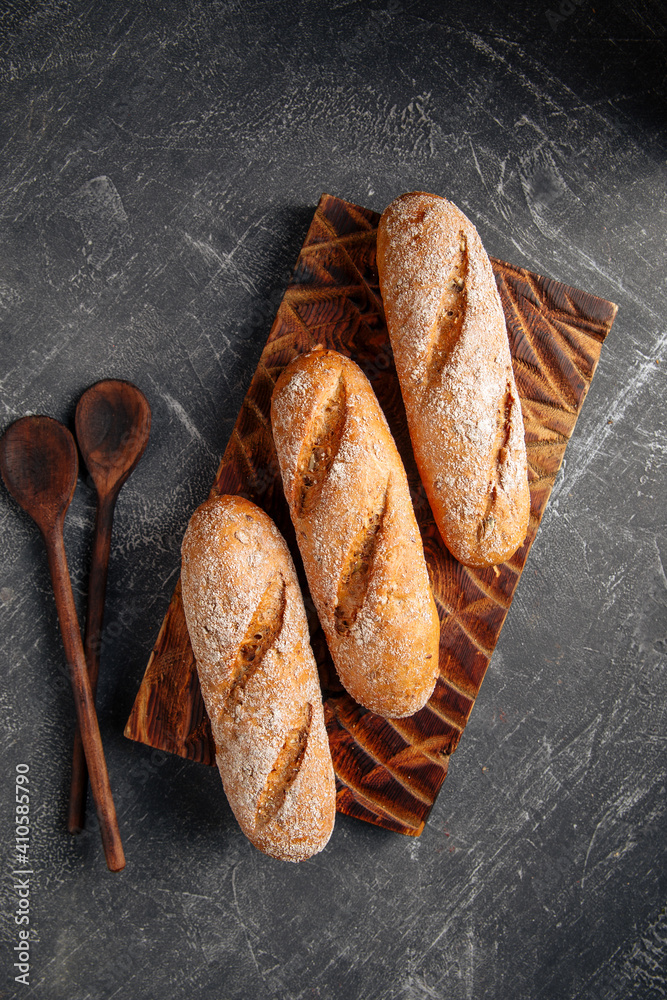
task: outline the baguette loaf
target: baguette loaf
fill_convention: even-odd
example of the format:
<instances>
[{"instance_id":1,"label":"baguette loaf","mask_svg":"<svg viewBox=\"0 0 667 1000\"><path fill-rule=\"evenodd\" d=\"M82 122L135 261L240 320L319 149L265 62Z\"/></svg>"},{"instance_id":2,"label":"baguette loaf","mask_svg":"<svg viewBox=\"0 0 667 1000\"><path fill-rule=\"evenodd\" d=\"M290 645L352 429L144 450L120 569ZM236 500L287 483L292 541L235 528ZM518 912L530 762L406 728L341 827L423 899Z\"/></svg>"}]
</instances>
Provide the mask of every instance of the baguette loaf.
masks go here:
<instances>
[{"instance_id":1,"label":"baguette loaf","mask_svg":"<svg viewBox=\"0 0 667 1000\"><path fill-rule=\"evenodd\" d=\"M271 411L273 433L285 491L310 588L337 672L345 689L364 707L387 718L411 715L425 704L434 688L438 672L439 622L404 468L385 419L368 380L354 362L333 351L318 349L295 358L280 376L274 388Z\"/></svg>"},{"instance_id":2,"label":"baguette loaf","mask_svg":"<svg viewBox=\"0 0 667 1000\"><path fill-rule=\"evenodd\" d=\"M463 564L482 567L506 561L525 540L530 511L526 452L521 408L514 378L503 311L489 260L475 227L457 207L442 197L418 192L399 196L383 213L378 229L377 256L383 302L416 461L439 531L450 552Z\"/></svg>"},{"instance_id":3,"label":"baguette loaf","mask_svg":"<svg viewBox=\"0 0 667 1000\"><path fill-rule=\"evenodd\" d=\"M217 763L229 803L244 833L263 853L290 861L301 861L320 851L330 838L335 818L335 780L323 713L322 698L301 594L289 550L275 525L263 511L240 496L224 496L208 500L193 513L182 543L182 599L202 692L215 742Z\"/></svg>"}]
</instances>

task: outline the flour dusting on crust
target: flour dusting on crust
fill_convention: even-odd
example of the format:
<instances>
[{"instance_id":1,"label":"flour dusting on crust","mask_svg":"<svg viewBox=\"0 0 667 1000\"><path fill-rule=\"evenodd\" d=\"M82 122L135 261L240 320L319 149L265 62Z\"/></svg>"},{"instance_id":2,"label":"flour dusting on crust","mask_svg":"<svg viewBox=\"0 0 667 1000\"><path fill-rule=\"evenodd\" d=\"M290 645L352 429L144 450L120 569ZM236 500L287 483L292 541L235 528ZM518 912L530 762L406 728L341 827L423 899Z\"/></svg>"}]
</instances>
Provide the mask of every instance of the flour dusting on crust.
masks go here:
<instances>
[{"instance_id":1,"label":"flour dusting on crust","mask_svg":"<svg viewBox=\"0 0 667 1000\"><path fill-rule=\"evenodd\" d=\"M216 746L216 759L230 804L244 833L266 854L292 861L301 861L324 848L332 832L335 814L335 781L323 714L322 697L300 590L289 551L276 526L264 512L242 497L226 496L207 501L193 514L183 541L181 575L183 603L203 696Z\"/></svg>"},{"instance_id":2,"label":"flour dusting on crust","mask_svg":"<svg viewBox=\"0 0 667 1000\"><path fill-rule=\"evenodd\" d=\"M530 504L523 423L503 313L490 262L475 228L458 208L443 198L418 192L398 197L383 214L378 231L378 266L387 322L417 463L441 534L450 551L463 563L483 566L505 561L524 540L528 524ZM439 349L442 354L442 364L432 363ZM440 345L451 335L446 351Z\"/></svg>"},{"instance_id":3,"label":"flour dusting on crust","mask_svg":"<svg viewBox=\"0 0 667 1000\"><path fill-rule=\"evenodd\" d=\"M433 690L438 670L439 623L405 473L384 415L368 381L355 363L334 351L319 350L297 357L279 378L272 399L272 427L284 485L312 596L343 686L360 704L383 716L396 717L412 714L424 705ZM326 462L326 472L313 503L303 513L300 501L304 479L309 480L316 462ZM322 415L326 413L333 432L327 437Z\"/></svg>"}]
</instances>

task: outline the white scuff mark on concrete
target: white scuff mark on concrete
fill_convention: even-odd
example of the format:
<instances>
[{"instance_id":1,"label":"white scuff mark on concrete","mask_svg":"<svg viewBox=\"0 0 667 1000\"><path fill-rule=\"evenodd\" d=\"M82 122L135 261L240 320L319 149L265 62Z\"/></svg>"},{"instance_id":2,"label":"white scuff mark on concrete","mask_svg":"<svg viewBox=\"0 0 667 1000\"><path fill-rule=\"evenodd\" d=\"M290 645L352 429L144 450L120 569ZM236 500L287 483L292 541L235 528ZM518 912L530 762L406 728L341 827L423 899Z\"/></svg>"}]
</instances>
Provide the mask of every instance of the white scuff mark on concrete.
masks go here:
<instances>
[{"instance_id":1,"label":"white scuff mark on concrete","mask_svg":"<svg viewBox=\"0 0 667 1000\"><path fill-rule=\"evenodd\" d=\"M609 272L600 265L579 247L572 245L571 250L579 256L583 262L585 266L594 271L615 287L635 305L650 316L660 327L664 322L664 314L659 313L649 307L645 299L637 295L627 288L619 277ZM662 342L664 345L664 337Z\"/></svg>"},{"instance_id":2,"label":"white scuff mark on concrete","mask_svg":"<svg viewBox=\"0 0 667 1000\"><path fill-rule=\"evenodd\" d=\"M161 582L161 588L163 592L167 585L173 577L177 575L180 571L180 564L178 564L169 572L168 572Z\"/></svg>"},{"instance_id":3,"label":"white scuff mark on concrete","mask_svg":"<svg viewBox=\"0 0 667 1000\"><path fill-rule=\"evenodd\" d=\"M474 996L474 978L475 950L474 929L472 925L472 919L469 918L466 930L466 953L465 955L466 959L464 973L464 982L467 1000L473 1000Z\"/></svg>"},{"instance_id":4,"label":"white scuff mark on concrete","mask_svg":"<svg viewBox=\"0 0 667 1000\"><path fill-rule=\"evenodd\" d=\"M500 39L509 49L513 49L509 59L496 50L482 37L469 29L459 29L459 33L476 49L486 56L493 62L501 64L510 75L520 82L523 87L543 105L545 104L551 110L555 110L562 114L562 108L547 94L546 89L537 85L524 71L518 68L517 57L523 57L526 62L531 62L524 49L517 44L505 39ZM577 97L571 89L564 85L562 80L552 77L553 82L557 83L560 88L573 97ZM544 74L544 67L540 67L542 74Z\"/></svg>"},{"instance_id":5,"label":"white scuff mark on concrete","mask_svg":"<svg viewBox=\"0 0 667 1000\"><path fill-rule=\"evenodd\" d=\"M482 172L475 150L472 140L468 135L468 141L475 165L475 167L485 189L488 194L488 189L485 178Z\"/></svg>"},{"instance_id":6,"label":"white scuff mark on concrete","mask_svg":"<svg viewBox=\"0 0 667 1000\"><path fill-rule=\"evenodd\" d=\"M606 824L614 808L613 806L608 809L600 820L596 825L589 842L584 861L580 883L581 887L581 906L583 909L584 897L584 891L587 874L587 868L590 855L598 833L601 827Z\"/></svg>"},{"instance_id":7,"label":"white scuff mark on concrete","mask_svg":"<svg viewBox=\"0 0 667 1000\"><path fill-rule=\"evenodd\" d=\"M43 349L32 349L19 367L12 368L0 380L0 391L4 391L6 382L16 391L19 385L18 395L23 398L29 396L28 387L36 382L43 372L68 344L66 340L62 339L47 351ZM29 410L13 408L11 410L7 408L6 400L2 399L1 403L5 408L6 416L32 415L40 410Z\"/></svg>"},{"instance_id":8,"label":"white scuff mark on concrete","mask_svg":"<svg viewBox=\"0 0 667 1000\"><path fill-rule=\"evenodd\" d=\"M659 371L654 359L663 356L667 342L667 330L656 342L653 354L653 360L648 360L639 365L638 369L626 385L622 386L607 412L610 423L595 427L585 439L577 442L570 442L570 466L567 477L567 489L571 492L593 462L604 448L614 431L614 425L623 419L627 410L635 401L646 384ZM557 478L550 500L551 504L557 499L565 481L565 476L559 483Z\"/></svg>"},{"instance_id":9,"label":"white scuff mark on concrete","mask_svg":"<svg viewBox=\"0 0 667 1000\"><path fill-rule=\"evenodd\" d=\"M667 907L663 906L656 919L645 928L638 940L634 943L621 967L620 972L633 986L636 991L640 986L649 987L661 993L667 986Z\"/></svg>"},{"instance_id":10,"label":"white scuff mark on concrete","mask_svg":"<svg viewBox=\"0 0 667 1000\"><path fill-rule=\"evenodd\" d=\"M254 221L246 228L230 251L226 253L218 251L211 243L205 240L195 238L188 233L184 232L184 238L187 244L203 256L209 264L213 264L215 268L209 282L222 273L227 272L238 281L244 290L254 295L260 294L252 278L238 264L234 259L238 251L243 248L249 235L254 229L262 228L265 220L269 212L265 212L260 218Z\"/></svg>"},{"instance_id":11,"label":"white scuff mark on concrete","mask_svg":"<svg viewBox=\"0 0 667 1000\"><path fill-rule=\"evenodd\" d=\"M203 240L194 239L187 231L184 235L186 242L193 248L203 255L206 260L214 262L218 264L220 268L224 268L227 264L228 256L223 256L209 243Z\"/></svg>"},{"instance_id":12,"label":"white scuff mark on concrete","mask_svg":"<svg viewBox=\"0 0 667 1000\"><path fill-rule=\"evenodd\" d=\"M10 312L13 307L22 303L23 299L20 293L0 276L0 314Z\"/></svg>"},{"instance_id":13,"label":"white scuff mark on concrete","mask_svg":"<svg viewBox=\"0 0 667 1000\"><path fill-rule=\"evenodd\" d=\"M610 576L606 582L605 588L606 598L602 606L601 614L606 614L616 601L618 588L625 582L628 572L627 564L622 563Z\"/></svg>"},{"instance_id":14,"label":"white scuff mark on concrete","mask_svg":"<svg viewBox=\"0 0 667 1000\"><path fill-rule=\"evenodd\" d=\"M191 436L204 443L204 439L198 429L181 404L168 393L163 392L161 397L166 401L168 406L186 428L189 432Z\"/></svg>"},{"instance_id":15,"label":"white scuff mark on concrete","mask_svg":"<svg viewBox=\"0 0 667 1000\"><path fill-rule=\"evenodd\" d=\"M662 560L662 556L658 544L657 539L654 535L651 539L651 541L656 553L659 568L658 572L666 589L667 587L667 575L665 571L665 567Z\"/></svg>"},{"instance_id":16,"label":"white scuff mark on concrete","mask_svg":"<svg viewBox=\"0 0 667 1000\"><path fill-rule=\"evenodd\" d=\"M401 995L404 1000L443 1000L443 993L428 985L424 977L410 974L401 986Z\"/></svg>"},{"instance_id":17,"label":"white scuff mark on concrete","mask_svg":"<svg viewBox=\"0 0 667 1000\"><path fill-rule=\"evenodd\" d=\"M243 932L246 943L251 957L256 970L261 979L266 982L264 974L258 963L250 937L250 931L242 915L238 899L236 884L236 877L237 871L242 862L238 862L232 869L231 879L234 907L238 922Z\"/></svg>"},{"instance_id":18,"label":"white scuff mark on concrete","mask_svg":"<svg viewBox=\"0 0 667 1000\"><path fill-rule=\"evenodd\" d=\"M314 979L321 979L330 968L342 958L348 955L351 950L351 945L348 943L338 950L322 969L317 972Z\"/></svg>"},{"instance_id":19,"label":"white scuff mark on concrete","mask_svg":"<svg viewBox=\"0 0 667 1000\"><path fill-rule=\"evenodd\" d=\"M169 409L188 432L192 438L196 440L204 446L210 455L218 457L214 451L205 439L181 403L164 390L158 390L161 397L163 398Z\"/></svg>"},{"instance_id":20,"label":"white scuff mark on concrete","mask_svg":"<svg viewBox=\"0 0 667 1000\"><path fill-rule=\"evenodd\" d=\"M507 162L507 156L500 163L500 175L496 187L496 192L499 198L506 199L504 188L505 180L505 174Z\"/></svg>"},{"instance_id":21,"label":"white scuff mark on concrete","mask_svg":"<svg viewBox=\"0 0 667 1000\"><path fill-rule=\"evenodd\" d=\"M600 839L599 835L601 830L603 835L610 831L621 822L627 822L626 818L629 812L646 798L654 785L665 780L663 772L651 786L623 792L612 802L596 825L590 838L584 861L580 883L581 887L581 894L580 905L583 910L586 881L590 876L589 860L595 844ZM636 846L635 829L632 825L625 835L625 844L622 848L611 851L606 851L602 863L617 859ZM642 817L641 825L643 829L664 814L666 806L661 803ZM665 789L661 789L663 796Z\"/></svg>"},{"instance_id":22,"label":"white scuff mark on concrete","mask_svg":"<svg viewBox=\"0 0 667 1000\"><path fill-rule=\"evenodd\" d=\"M419 94L411 99L400 115L400 121L402 126L413 131L418 130L414 143L414 151L417 151L420 145L427 145L432 157L435 153L434 133L438 131L438 126L428 110L432 95L430 91Z\"/></svg>"}]
</instances>

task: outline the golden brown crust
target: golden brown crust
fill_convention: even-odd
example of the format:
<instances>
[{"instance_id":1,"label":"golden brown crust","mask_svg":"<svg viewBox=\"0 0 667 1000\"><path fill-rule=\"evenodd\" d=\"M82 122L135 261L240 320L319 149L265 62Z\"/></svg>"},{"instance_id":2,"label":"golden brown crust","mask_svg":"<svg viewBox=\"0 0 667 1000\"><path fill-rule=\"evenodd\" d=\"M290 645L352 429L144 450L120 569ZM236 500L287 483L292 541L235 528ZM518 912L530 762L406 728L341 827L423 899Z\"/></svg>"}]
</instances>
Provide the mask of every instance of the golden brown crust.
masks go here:
<instances>
[{"instance_id":1,"label":"golden brown crust","mask_svg":"<svg viewBox=\"0 0 667 1000\"><path fill-rule=\"evenodd\" d=\"M506 561L525 540L530 510L523 418L513 373L504 317L491 266L475 227L452 203L438 196L417 192L400 196L384 211L378 228L377 259L386 318L417 464L442 538L453 555L465 565L488 566Z\"/></svg>"},{"instance_id":2,"label":"golden brown crust","mask_svg":"<svg viewBox=\"0 0 667 1000\"><path fill-rule=\"evenodd\" d=\"M346 690L363 706L385 717L408 716L424 706L434 687L438 671L439 621L428 578L420 533L411 503L406 475L385 419L368 380L354 362L335 352L320 349L296 357L276 382L272 400L272 427L285 490L311 592L338 674Z\"/></svg>"},{"instance_id":3,"label":"golden brown crust","mask_svg":"<svg viewBox=\"0 0 667 1000\"><path fill-rule=\"evenodd\" d=\"M335 819L335 780L324 720L321 692L299 585L287 546L271 519L252 503L238 496L224 496L206 501L193 513L182 544L182 598L203 697L215 741L217 763L230 805L244 833L263 853L293 862L307 859L327 845Z\"/></svg>"}]
</instances>

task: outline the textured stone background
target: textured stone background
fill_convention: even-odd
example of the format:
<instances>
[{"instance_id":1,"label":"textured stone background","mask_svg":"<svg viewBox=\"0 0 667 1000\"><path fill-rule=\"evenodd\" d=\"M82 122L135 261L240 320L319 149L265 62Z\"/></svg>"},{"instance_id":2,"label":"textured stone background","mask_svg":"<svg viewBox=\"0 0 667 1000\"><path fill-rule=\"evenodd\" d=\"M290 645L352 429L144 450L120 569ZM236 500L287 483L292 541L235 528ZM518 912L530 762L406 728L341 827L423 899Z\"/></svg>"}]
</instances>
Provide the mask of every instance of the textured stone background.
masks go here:
<instances>
[{"instance_id":1,"label":"textured stone background","mask_svg":"<svg viewBox=\"0 0 667 1000\"><path fill-rule=\"evenodd\" d=\"M667 936L665 404L666 329L665 10L661 0L438 3L419 0L272 2L229 0L128 4L6 0L0 7L0 408L2 428L26 412L48 413L70 423L81 391L98 378L117 376L137 382L152 403L153 431L146 455L119 497L114 531L99 701L100 721L129 864L120 876L107 873L97 834L68 837L65 821L73 715L43 549L34 525L0 489L0 627L2 631L0 852L2 895L0 995L66 1000L178 1000L194 997L294 1000L616 1000L667 997ZM420 840L408 839L341 817L326 852L297 868L265 858L242 839L214 771L128 742L121 734L177 576L181 536L193 507L205 497L319 195L325 190L380 211L396 194L416 187L447 195L474 219L490 253L614 300L621 306L496 652L443 791ZM31 987L13 981L16 892L12 889L13 773L17 762L29 763L32 788ZM95 497L83 478L67 516L66 543L77 600L83 615Z\"/></svg>"}]
</instances>

